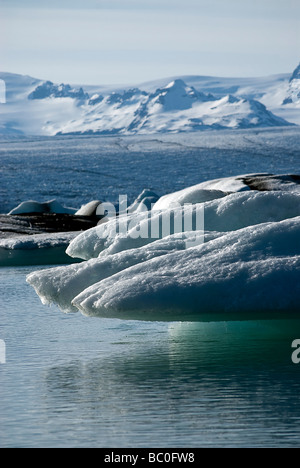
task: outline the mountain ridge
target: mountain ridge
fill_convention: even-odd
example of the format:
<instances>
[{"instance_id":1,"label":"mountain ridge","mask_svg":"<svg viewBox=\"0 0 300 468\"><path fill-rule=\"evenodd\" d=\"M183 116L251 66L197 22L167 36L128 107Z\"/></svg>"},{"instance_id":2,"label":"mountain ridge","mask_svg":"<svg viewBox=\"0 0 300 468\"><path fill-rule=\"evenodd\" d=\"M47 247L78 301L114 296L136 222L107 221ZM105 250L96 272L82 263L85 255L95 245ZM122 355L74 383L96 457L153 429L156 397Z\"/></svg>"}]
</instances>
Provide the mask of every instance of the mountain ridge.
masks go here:
<instances>
[{"instance_id":1,"label":"mountain ridge","mask_svg":"<svg viewBox=\"0 0 300 468\"><path fill-rule=\"evenodd\" d=\"M260 78L224 78L201 76L189 76L175 77L169 81L162 79L136 86L112 87L59 84L27 76L5 73L0 73L0 78L6 82L7 104L0 104L0 133L5 134L44 135L71 134L127 134L196 131L207 129L232 129L274 126L285 126L300 123L298 106L300 102L300 64L291 75L284 74Z\"/></svg>"}]
</instances>

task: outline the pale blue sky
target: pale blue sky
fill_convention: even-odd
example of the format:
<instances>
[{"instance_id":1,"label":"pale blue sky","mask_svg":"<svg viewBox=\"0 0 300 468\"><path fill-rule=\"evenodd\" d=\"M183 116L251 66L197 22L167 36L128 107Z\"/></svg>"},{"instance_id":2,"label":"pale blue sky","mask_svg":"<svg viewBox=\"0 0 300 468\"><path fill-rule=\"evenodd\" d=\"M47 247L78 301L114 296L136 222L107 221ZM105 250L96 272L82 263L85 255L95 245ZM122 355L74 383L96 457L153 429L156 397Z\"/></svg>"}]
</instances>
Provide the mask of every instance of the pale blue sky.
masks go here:
<instances>
[{"instance_id":1,"label":"pale blue sky","mask_svg":"<svg viewBox=\"0 0 300 468\"><path fill-rule=\"evenodd\" d=\"M54 0L47 2L40 0L0 0L0 38L1 70L29 75L58 82L67 82L89 84L99 84L136 83L169 76L190 74L224 76L261 76L292 71L300 61L300 0L119 0Z\"/></svg>"}]
</instances>

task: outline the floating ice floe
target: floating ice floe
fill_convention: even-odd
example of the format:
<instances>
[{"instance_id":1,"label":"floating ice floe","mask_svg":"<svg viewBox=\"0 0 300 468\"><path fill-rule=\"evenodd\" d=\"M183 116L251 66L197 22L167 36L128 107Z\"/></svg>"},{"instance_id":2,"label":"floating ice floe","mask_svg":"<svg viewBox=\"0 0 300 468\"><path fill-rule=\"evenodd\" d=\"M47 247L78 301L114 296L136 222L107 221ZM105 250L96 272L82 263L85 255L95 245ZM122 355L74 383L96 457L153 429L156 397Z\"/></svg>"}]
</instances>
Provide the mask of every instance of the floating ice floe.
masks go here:
<instances>
[{"instance_id":1,"label":"floating ice floe","mask_svg":"<svg viewBox=\"0 0 300 468\"><path fill-rule=\"evenodd\" d=\"M252 190L261 191L296 191L300 192L300 176L291 174L279 175L265 173L263 174L248 174L232 177L210 180L174 193L161 197L154 206L154 209L164 209L170 207L173 202L182 204L187 203L200 203L215 198L220 198L230 193L240 192Z\"/></svg>"},{"instance_id":2,"label":"floating ice floe","mask_svg":"<svg viewBox=\"0 0 300 468\"><path fill-rule=\"evenodd\" d=\"M196 226L198 221L202 222L204 217L204 231L211 231L226 232L238 230L245 227L266 222L280 221L300 215L300 192L265 192L252 191L248 192L236 193L204 203L200 203L183 207L179 205L176 209L172 201L172 207L164 210L154 210L150 212L143 212L117 218L82 233L73 240L67 250L68 255L86 260L102 255L106 255L144 246L160 238L174 234L174 223L170 223L170 219L175 218L176 213L179 213L179 219L183 215L192 225ZM156 238L151 235L155 229Z\"/></svg>"},{"instance_id":3,"label":"floating ice floe","mask_svg":"<svg viewBox=\"0 0 300 468\"><path fill-rule=\"evenodd\" d=\"M55 200L51 200L53 201L42 203L31 201L24 202L14 209L7 215L0 215L0 267L7 266L41 265L52 264L65 264L74 263L74 260L66 254L66 249L72 239L76 237L79 233L96 225L102 216L97 216L96 209L101 202L95 201L89 203L76 212L75 209L65 207Z\"/></svg>"},{"instance_id":4,"label":"floating ice floe","mask_svg":"<svg viewBox=\"0 0 300 468\"><path fill-rule=\"evenodd\" d=\"M10 266L47 265L66 264L76 262L78 262L78 259L70 259L65 252L68 245L78 234L78 232L69 232L65 233L51 233L30 235L26 235L10 238L0 240L0 267Z\"/></svg>"},{"instance_id":5,"label":"floating ice floe","mask_svg":"<svg viewBox=\"0 0 300 468\"><path fill-rule=\"evenodd\" d=\"M140 248L136 248L128 250L111 255L92 259L82 263L65 267L53 268L33 273L28 277L28 281L34 288L44 304L56 303L65 313L74 312L78 312L78 309L72 305L72 300L85 289L130 267L167 254L171 252L186 250L186 241L190 239L194 239L197 233L185 233L183 234L176 234L153 242ZM211 233L206 236L206 240L213 238L219 234Z\"/></svg>"},{"instance_id":6,"label":"floating ice floe","mask_svg":"<svg viewBox=\"0 0 300 468\"><path fill-rule=\"evenodd\" d=\"M300 272L300 254L299 249L300 227L300 216L296 219L259 225L255 228L250 227L227 234L200 246L183 251L173 252L126 269L89 287L72 300L72 304L87 316L148 320L192 320L201 321L260 318L276 318L281 314L288 316L299 314Z\"/></svg>"},{"instance_id":7,"label":"floating ice floe","mask_svg":"<svg viewBox=\"0 0 300 468\"><path fill-rule=\"evenodd\" d=\"M143 191L136 199L128 208L128 213L147 211L151 210L153 205L158 201L160 197L155 193L152 191L148 189L144 189Z\"/></svg>"},{"instance_id":8,"label":"floating ice floe","mask_svg":"<svg viewBox=\"0 0 300 468\"><path fill-rule=\"evenodd\" d=\"M84 232L71 241L67 251L70 256L87 260L81 263L32 273L26 281L34 288L44 304L56 304L65 312L80 312L88 316L138 320L183 321L245 320L256 318L279 318L300 315L299 301L300 283L300 193L296 182L293 190L257 191L248 187L240 192L229 194L217 188L191 188L162 198L151 211L140 211L127 214ZM186 215L189 222L181 225L182 231L174 229L176 216L184 221ZM169 229L163 223L169 220ZM153 226L157 228L153 237Z\"/></svg>"},{"instance_id":9,"label":"floating ice floe","mask_svg":"<svg viewBox=\"0 0 300 468\"><path fill-rule=\"evenodd\" d=\"M94 200L85 205L84 205L74 214L77 216L96 216L97 210L97 209L101 203L99 200Z\"/></svg>"},{"instance_id":10,"label":"floating ice floe","mask_svg":"<svg viewBox=\"0 0 300 468\"><path fill-rule=\"evenodd\" d=\"M71 214L75 214L76 210L75 209L62 206L56 199L47 202L41 203L31 200L23 202L7 214L12 215L29 214L36 213Z\"/></svg>"},{"instance_id":11,"label":"floating ice floe","mask_svg":"<svg viewBox=\"0 0 300 468\"><path fill-rule=\"evenodd\" d=\"M290 315L299 313L300 273L300 254L299 250L300 216L286 221L260 224L254 228L252 226L222 235L213 233L205 244L186 250L184 240L175 235L141 248L122 252L114 255L91 260L80 264L37 272L30 275L27 280L35 289L44 303L56 303L65 311L69 312L79 310L84 314L90 316L146 320L219 320L259 318L275 318L282 314Z\"/></svg>"}]
</instances>

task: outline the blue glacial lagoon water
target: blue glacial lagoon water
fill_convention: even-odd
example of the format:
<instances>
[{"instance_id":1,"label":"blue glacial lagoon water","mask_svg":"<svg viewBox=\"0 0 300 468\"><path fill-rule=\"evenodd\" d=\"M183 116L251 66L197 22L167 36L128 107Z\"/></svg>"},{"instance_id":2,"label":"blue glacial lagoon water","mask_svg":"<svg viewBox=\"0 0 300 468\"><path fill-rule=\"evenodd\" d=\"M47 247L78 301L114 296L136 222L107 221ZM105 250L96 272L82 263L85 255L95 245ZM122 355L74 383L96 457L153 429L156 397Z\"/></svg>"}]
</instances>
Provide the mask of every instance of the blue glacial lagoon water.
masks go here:
<instances>
[{"instance_id":1,"label":"blue glacial lagoon water","mask_svg":"<svg viewBox=\"0 0 300 468\"><path fill-rule=\"evenodd\" d=\"M226 322L202 324L180 323L157 323L88 319L79 314L66 316L57 309L44 307L24 279L33 268L19 268L0 268L0 339L6 342L6 364L0 364L0 447L242 447L249 446L296 447L300 445L300 366L292 363L292 341L300 338L300 321ZM95 198L114 200L121 193L133 198L146 186L161 194L212 178L247 172L300 172L299 129L274 132L267 131L208 134L193 136L170 136L162 138L67 138L0 141L0 212L6 212L24 199L48 200L55 197L61 202L76 207Z\"/></svg>"},{"instance_id":2,"label":"blue glacial lagoon water","mask_svg":"<svg viewBox=\"0 0 300 468\"><path fill-rule=\"evenodd\" d=\"M25 200L46 201L55 198L61 203L78 208L84 203L94 200L117 202L119 195L127 195L130 202L145 188L150 188L160 196L207 180L241 174L262 172L281 173L300 173L300 128L287 128L227 132L223 131L214 131L189 134L130 137L69 137L16 139L12 140L0 139L0 213L6 213Z\"/></svg>"},{"instance_id":3,"label":"blue glacial lagoon water","mask_svg":"<svg viewBox=\"0 0 300 468\"><path fill-rule=\"evenodd\" d=\"M292 364L292 341L300 336L300 321L278 322L223 322L210 324L125 322L111 320L87 319L80 315L65 316L55 308L44 308L25 282L25 276L32 270L28 268L0 269L1 299L1 316L0 337L6 341L6 364L0 365L0 447L196 447L208 446L236 447L255 446L294 447L300 444L300 365Z\"/></svg>"}]
</instances>

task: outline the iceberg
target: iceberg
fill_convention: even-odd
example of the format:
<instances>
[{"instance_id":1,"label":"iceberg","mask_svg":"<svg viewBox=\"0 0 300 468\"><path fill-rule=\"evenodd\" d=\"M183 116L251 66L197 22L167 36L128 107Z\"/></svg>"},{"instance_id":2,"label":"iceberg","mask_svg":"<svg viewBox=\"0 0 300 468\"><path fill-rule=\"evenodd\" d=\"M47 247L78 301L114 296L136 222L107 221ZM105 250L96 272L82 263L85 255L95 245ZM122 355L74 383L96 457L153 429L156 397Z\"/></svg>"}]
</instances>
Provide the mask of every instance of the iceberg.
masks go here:
<instances>
[{"instance_id":1,"label":"iceberg","mask_svg":"<svg viewBox=\"0 0 300 468\"><path fill-rule=\"evenodd\" d=\"M79 259L71 259L65 252L68 245L78 234L78 232L69 232L65 233L53 233L26 235L10 238L0 239L0 266L3 267L21 266L36 265L53 265L74 263L80 261Z\"/></svg>"},{"instance_id":2,"label":"iceberg","mask_svg":"<svg viewBox=\"0 0 300 468\"><path fill-rule=\"evenodd\" d=\"M143 247L129 250L103 257L90 259L91 260L79 264L47 269L43 271L35 272L28 276L27 281L34 288L44 304L57 304L65 313L78 312L78 309L72 304L72 300L85 289L130 267L171 252L186 250L186 241L195 237L195 233L187 233L183 235L176 234L154 242Z\"/></svg>"},{"instance_id":3,"label":"iceberg","mask_svg":"<svg viewBox=\"0 0 300 468\"><path fill-rule=\"evenodd\" d=\"M101 201L97 200L94 200L83 206L74 214L77 216L96 216L97 208L101 205Z\"/></svg>"},{"instance_id":4,"label":"iceberg","mask_svg":"<svg viewBox=\"0 0 300 468\"><path fill-rule=\"evenodd\" d=\"M202 219L204 209L204 223L205 231L212 231L225 232L238 230L245 227L262 223L279 221L300 215L300 192L266 192L250 191L248 192L235 193L205 203L189 204L184 207L179 206L158 211L159 202L150 213L146 212L134 213L120 218L116 218L80 234L71 242L67 250L68 255L85 260L97 257L101 254L106 255L134 248L139 248L158 239L150 236L154 226L158 227L156 233L160 238L164 237L163 225L168 223L169 219L178 212L180 216L184 208L184 215L191 220L191 224L195 226L198 219ZM174 226L170 223L169 230L166 235L174 235Z\"/></svg>"},{"instance_id":5,"label":"iceberg","mask_svg":"<svg viewBox=\"0 0 300 468\"><path fill-rule=\"evenodd\" d=\"M86 316L126 319L164 321L200 321L261 319L274 318L279 316L290 317L299 314L300 272L300 251L299 247L300 225L300 217L294 219L280 222L263 224L255 228L251 227L227 234L200 246L184 251L170 253L129 268L90 287L73 299L72 303Z\"/></svg>"},{"instance_id":6,"label":"iceberg","mask_svg":"<svg viewBox=\"0 0 300 468\"><path fill-rule=\"evenodd\" d=\"M151 210L153 206L159 199L160 198L156 193L149 189L144 189L143 191L136 199L128 208L128 213L147 211Z\"/></svg>"},{"instance_id":7,"label":"iceberg","mask_svg":"<svg viewBox=\"0 0 300 468\"><path fill-rule=\"evenodd\" d=\"M75 214L76 210L72 208L62 206L58 201L54 199L43 203L37 202L33 200L26 201L21 203L15 208L8 213L8 215L15 215L26 214L41 213L64 214Z\"/></svg>"},{"instance_id":8,"label":"iceberg","mask_svg":"<svg viewBox=\"0 0 300 468\"><path fill-rule=\"evenodd\" d=\"M67 249L67 254L75 259L85 260L80 263L33 272L26 280L35 290L44 304L56 304L64 313L79 312L89 317L111 318L152 321L217 321L285 318L299 316L300 270L300 197L297 180L288 179L288 186L286 191L287 178L262 174L242 176L204 183L205 187L195 186L166 196L157 201L152 210L140 210L138 200L127 213L97 226L74 237ZM164 220L173 220L187 213L190 223L182 223L182 231L174 229L175 224L170 223L169 232L163 225ZM254 184L267 176L270 187L261 191L252 187L244 181L251 177ZM141 200L153 195L146 190ZM229 186L239 190L230 194ZM159 228L153 237L153 225Z\"/></svg>"},{"instance_id":9,"label":"iceberg","mask_svg":"<svg viewBox=\"0 0 300 468\"><path fill-rule=\"evenodd\" d=\"M213 199L214 192L216 194L216 198L221 198L221 197L233 192L239 192L252 190L261 191L300 191L300 176L291 174L282 174L278 175L265 173L263 174L248 174L218 179L210 180L174 193L165 196L160 198L154 207L154 209L165 209L170 202L183 203L197 203ZM213 191L211 197L209 197L209 191ZM206 195L208 198L204 199Z\"/></svg>"},{"instance_id":10,"label":"iceberg","mask_svg":"<svg viewBox=\"0 0 300 468\"><path fill-rule=\"evenodd\" d=\"M64 312L74 312L79 310L85 315L90 316L141 320L184 321L236 320L277 317L281 314L295 316L299 311L299 298L300 251L299 247L300 217L273 223L266 223L223 234L212 233L202 245L185 250L185 240L176 235L158 241L148 246L105 257L100 257L80 264L32 273L27 279L28 283L33 286L44 304L56 303Z\"/></svg>"},{"instance_id":11,"label":"iceberg","mask_svg":"<svg viewBox=\"0 0 300 468\"><path fill-rule=\"evenodd\" d=\"M163 210L178 206L178 204L182 206L186 204L196 204L201 203L220 198L227 196L230 193L219 190L212 190L214 189L207 190L202 188L201 184L196 186L163 196L157 201L153 207L153 210Z\"/></svg>"},{"instance_id":12,"label":"iceberg","mask_svg":"<svg viewBox=\"0 0 300 468\"><path fill-rule=\"evenodd\" d=\"M43 203L29 200L21 203L7 215L0 215L0 267L7 266L15 266L57 264L69 264L80 260L78 259L73 259L66 254L66 250L71 241L84 230L94 227L101 220L102 216L96 216L96 209L101 202L95 201L89 203L76 212L75 209L63 206L55 200Z\"/></svg>"}]
</instances>

